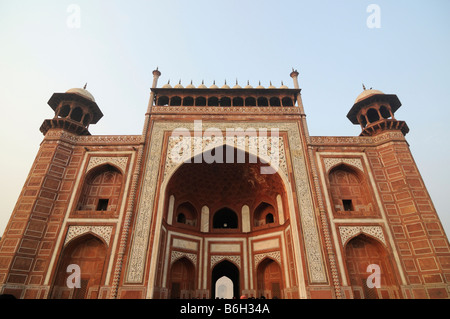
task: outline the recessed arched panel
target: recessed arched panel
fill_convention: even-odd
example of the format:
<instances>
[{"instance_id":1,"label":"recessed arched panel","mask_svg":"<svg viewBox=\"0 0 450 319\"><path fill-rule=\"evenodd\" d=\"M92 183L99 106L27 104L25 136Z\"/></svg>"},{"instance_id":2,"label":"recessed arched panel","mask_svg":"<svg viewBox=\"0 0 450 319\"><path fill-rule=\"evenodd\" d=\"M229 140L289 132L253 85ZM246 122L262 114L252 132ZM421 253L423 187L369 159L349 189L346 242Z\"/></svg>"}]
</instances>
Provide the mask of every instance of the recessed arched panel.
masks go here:
<instances>
[{"instance_id":1,"label":"recessed arched panel","mask_svg":"<svg viewBox=\"0 0 450 319\"><path fill-rule=\"evenodd\" d=\"M258 297L263 297L273 299L278 299L282 298L283 282L282 273L280 265L274 260L270 258L266 258L258 265L257 272L257 289Z\"/></svg>"},{"instance_id":2,"label":"recessed arched panel","mask_svg":"<svg viewBox=\"0 0 450 319\"><path fill-rule=\"evenodd\" d=\"M176 223L191 226L197 226L198 215L196 209L192 204L188 202L184 202L178 206L175 213Z\"/></svg>"},{"instance_id":3,"label":"recessed arched panel","mask_svg":"<svg viewBox=\"0 0 450 319\"><path fill-rule=\"evenodd\" d=\"M362 215L373 214L375 206L372 201L372 196L366 180L362 173L345 164L340 164L331 169L329 175L330 193L333 207L335 213L340 214L349 213L353 214L357 213Z\"/></svg>"},{"instance_id":4,"label":"recessed arched panel","mask_svg":"<svg viewBox=\"0 0 450 319\"><path fill-rule=\"evenodd\" d=\"M266 202L261 202L257 207L254 212L253 217L253 224L256 228L257 227L265 225L270 225L275 223L275 218L276 212L274 207L270 204Z\"/></svg>"},{"instance_id":5,"label":"recessed arched panel","mask_svg":"<svg viewBox=\"0 0 450 319\"><path fill-rule=\"evenodd\" d=\"M66 246L61 255L61 257L51 293L51 298L58 299L97 299L103 278L107 253L107 248L103 241L92 234L87 234L75 239ZM79 282L80 288L74 288L68 287L67 282L68 276L73 273L67 273L68 267L72 265L80 269L79 276ZM72 284L77 284L77 279L73 278Z\"/></svg>"},{"instance_id":6,"label":"recessed arched panel","mask_svg":"<svg viewBox=\"0 0 450 319\"><path fill-rule=\"evenodd\" d=\"M194 297L195 291L195 268L193 264L186 257L182 257L173 263L170 270L169 280L170 298L173 299L189 299Z\"/></svg>"},{"instance_id":7,"label":"recessed arched panel","mask_svg":"<svg viewBox=\"0 0 450 319\"><path fill-rule=\"evenodd\" d=\"M102 211L106 212L117 211L119 205L120 195L122 188L122 183L123 177L121 172L113 166L108 164L105 164L94 168L86 175L77 206L77 210L84 211Z\"/></svg>"},{"instance_id":8,"label":"recessed arched panel","mask_svg":"<svg viewBox=\"0 0 450 319\"><path fill-rule=\"evenodd\" d=\"M401 293L398 284L397 276L388 252L382 244L373 238L361 234L348 241L345 247L345 259L347 270L348 280L352 288L354 298L359 299L382 299L401 298Z\"/></svg>"}]
</instances>

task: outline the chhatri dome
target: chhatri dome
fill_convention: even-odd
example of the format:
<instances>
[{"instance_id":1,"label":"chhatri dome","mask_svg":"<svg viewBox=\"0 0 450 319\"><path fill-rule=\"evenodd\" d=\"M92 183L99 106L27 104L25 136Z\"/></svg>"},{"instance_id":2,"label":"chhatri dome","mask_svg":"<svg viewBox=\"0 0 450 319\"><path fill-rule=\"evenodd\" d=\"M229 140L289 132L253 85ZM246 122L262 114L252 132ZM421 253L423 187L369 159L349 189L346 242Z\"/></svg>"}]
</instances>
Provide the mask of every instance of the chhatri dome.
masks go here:
<instances>
[{"instance_id":1,"label":"chhatri dome","mask_svg":"<svg viewBox=\"0 0 450 319\"><path fill-rule=\"evenodd\" d=\"M361 101L362 100L367 98L373 95L378 94L384 94L384 93L378 90L370 89L367 90L363 84L364 91L360 94L358 96L355 101L355 104Z\"/></svg>"},{"instance_id":2,"label":"chhatri dome","mask_svg":"<svg viewBox=\"0 0 450 319\"><path fill-rule=\"evenodd\" d=\"M81 96L93 102L95 102L95 100L93 96L90 92L86 90L86 86L85 84L84 88L73 88L67 91L66 93L73 93Z\"/></svg>"}]
</instances>

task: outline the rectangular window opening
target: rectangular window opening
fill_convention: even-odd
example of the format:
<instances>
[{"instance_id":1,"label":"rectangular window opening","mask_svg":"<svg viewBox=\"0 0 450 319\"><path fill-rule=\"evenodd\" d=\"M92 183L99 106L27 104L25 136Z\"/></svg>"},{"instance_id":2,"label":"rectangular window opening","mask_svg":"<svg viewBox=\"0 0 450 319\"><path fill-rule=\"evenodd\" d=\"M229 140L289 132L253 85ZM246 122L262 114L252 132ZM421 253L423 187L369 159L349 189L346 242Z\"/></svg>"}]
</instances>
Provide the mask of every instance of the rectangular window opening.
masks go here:
<instances>
[{"instance_id":1,"label":"rectangular window opening","mask_svg":"<svg viewBox=\"0 0 450 319\"><path fill-rule=\"evenodd\" d=\"M344 199L343 198L342 203L343 201L344 211L352 211L354 210L352 202L353 201L348 199Z\"/></svg>"},{"instance_id":2,"label":"rectangular window opening","mask_svg":"<svg viewBox=\"0 0 450 319\"><path fill-rule=\"evenodd\" d=\"M97 207L97 211L106 211L108 207L109 199L99 199Z\"/></svg>"}]
</instances>

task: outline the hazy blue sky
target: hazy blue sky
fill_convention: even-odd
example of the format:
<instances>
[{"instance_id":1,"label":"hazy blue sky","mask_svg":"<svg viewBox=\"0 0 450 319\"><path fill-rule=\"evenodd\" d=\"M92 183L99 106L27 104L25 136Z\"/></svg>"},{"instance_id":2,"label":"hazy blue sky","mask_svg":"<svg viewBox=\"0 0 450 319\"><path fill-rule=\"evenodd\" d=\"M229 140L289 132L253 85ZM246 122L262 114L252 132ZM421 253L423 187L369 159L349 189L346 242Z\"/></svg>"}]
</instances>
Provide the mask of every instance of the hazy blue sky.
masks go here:
<instances>
[{"instance_id":1,"label":"hazy blue sky","mask_svg":"<svg viewBox=\"0 0 450 319\"><path fill-rule=\"evenodd\" d=\"M450 218L449 169L450 157L448 120L450 116L449 90L450 58L450 1L375 1L350 0L342 1L245 1L182 0L131 1L60 1L11 1L0 0L0 105L1 109L0 206L0 235L5 228L43 137L39 128L44 119L53 117L53 113L47 103L52 94L88 84L88 89L95 97L105 116L99 123L90 128L92 134L141 134L153 71L157 65L162 73L159 84L181 82L186 86L191 80L198 86L203 78L207 87L215 80L219 86L226 80L231 85L238 79L240 84L269 85L269 80L278 87L282 81L292 88L292 80L289 76L292 66L300 70L299 80L311 135L359 135L360 127L351 124L345 116L362 88L361 83L387 93L397 94L403 106L396 114L396 119L405 120L410 128L407 140L446 230L450 235ZM365 10L372 2L381 8L381 28L368 28L366 21L370 14ZM66 11L72 3L80 8L80 28L72 28L66 23L73 12Z\"/></svg>"}]
</instances>

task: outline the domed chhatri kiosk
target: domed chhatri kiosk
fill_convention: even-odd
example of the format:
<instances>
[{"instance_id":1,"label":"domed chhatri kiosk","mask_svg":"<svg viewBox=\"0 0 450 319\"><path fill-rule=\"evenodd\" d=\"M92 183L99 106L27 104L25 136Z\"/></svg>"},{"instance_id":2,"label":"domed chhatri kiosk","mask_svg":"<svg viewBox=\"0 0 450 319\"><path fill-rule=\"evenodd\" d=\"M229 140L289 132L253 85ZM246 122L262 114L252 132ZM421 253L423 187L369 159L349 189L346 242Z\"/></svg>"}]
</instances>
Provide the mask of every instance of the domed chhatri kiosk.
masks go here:
<instances>
[{"instance_id":1,"label":"domed chhatri kiosk","mask_svg":"<svg viewBox=\"0 0 450 319\"><path fill-rule=\"evenodd\" d=\"M96 103L92 94L86 90L86 84L84 88L73 88L64 93L54 93L48 102L50 106L55 112L55 117L52 119L45 120L40 129L44 136L48 130L52 128L63 128L66 130L79 135L90 135L88 129L90 124L96 124L103 116L103 114Z\"/></svg>"},{"instance_id":2,"label":"domed chhatri kiosk","mask_svg":"<svg viewBox=\"0 0 450 319\"><path fill-rule=\"evenodd\" d=\"M397 96L392 94L385 94L378 90L371 89L367 90L363 85L364 90L357 98L353 106L347 115L347 118L354 124L360 124L362 129L361 136L370 136L386 130L400 130L405 135L409 132L409 128L404 121L397 121L394 116L394 113L400 108L401 104Z\"/></svg>"},{"instance_id":3,"label":"domed chhatri kiosk","mask_svg":"<svg viewBox=\"0 0 450 319\"><path fill-rule=\"evenodd\" d=\"M361 128L360 136L311 136L308 131L301 90L298 81L299 71L292 69L293 87L261 84L219 84L169 83L158 88L159 70L154 70L142 133L134 135L90 135L89 128L104 116L92 94L84 87L53 94L48 103L54 111L54 118L44 120L40 129L44 137L0 243L0 293L27 299L223 298L256 297L294 299L316 298L357 299L404 298L450 298L450 245L404 136L410 131L405 122L393 117L401 105L397 96L366 88L354 102L346 117ZM76 276L78 285L67 284Z\"/></svg>"}]
</instances>

